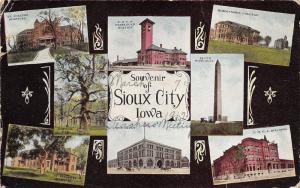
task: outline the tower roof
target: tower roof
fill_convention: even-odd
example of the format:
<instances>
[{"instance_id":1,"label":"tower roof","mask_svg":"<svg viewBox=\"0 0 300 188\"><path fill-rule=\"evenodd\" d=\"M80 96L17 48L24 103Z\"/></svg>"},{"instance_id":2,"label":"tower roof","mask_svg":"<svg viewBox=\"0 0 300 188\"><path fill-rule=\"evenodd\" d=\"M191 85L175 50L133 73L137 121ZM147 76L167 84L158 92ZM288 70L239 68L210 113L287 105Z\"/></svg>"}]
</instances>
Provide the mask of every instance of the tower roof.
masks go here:
<instances>
[{"instance_id":1,"label":"tower roof","mask_svg":"<svg viewBox=\"0 0 300 188\"><path fill-rule=\"evenodd\" d=\"M218 66L220 66L220 64L219 60L217 60L215 65Z\"/></svg>"},{"instance_id":2,"label":"tower roof","mask_svg":"<svg viewBox=\"0 0 300 188\"><path fill-rule=\"evenodd\" d=\"M148 22L152 24L156 24L154 22L147 18L138 25L141 25L145 23Z\"/></svg>"}]
</instances>

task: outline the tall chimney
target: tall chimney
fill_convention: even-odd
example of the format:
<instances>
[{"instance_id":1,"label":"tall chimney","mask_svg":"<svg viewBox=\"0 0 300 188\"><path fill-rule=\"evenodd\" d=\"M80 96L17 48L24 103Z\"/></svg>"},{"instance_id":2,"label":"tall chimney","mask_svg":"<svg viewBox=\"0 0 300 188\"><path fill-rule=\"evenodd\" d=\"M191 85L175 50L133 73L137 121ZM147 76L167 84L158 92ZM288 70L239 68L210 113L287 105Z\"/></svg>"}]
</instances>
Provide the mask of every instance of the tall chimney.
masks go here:
<instances>
[{"instance_id":1,"label":"tall chimney","mask_svg":"<svg viewBox=\"0 0 300 188\"><path fill-rule=\"evenodd\" d=\"M119 61L119 55L117 55L117 61Z\"/></svg>"},{"instance_id":2,"label":"tall chimney","mask_svg":"<svg viewBox=\"0 0 300 188\"><path fill-rule=\"evenodd\" d=\"M162 48L162 44L160 44L160 48Z\"/></svg>"}]
</instances>

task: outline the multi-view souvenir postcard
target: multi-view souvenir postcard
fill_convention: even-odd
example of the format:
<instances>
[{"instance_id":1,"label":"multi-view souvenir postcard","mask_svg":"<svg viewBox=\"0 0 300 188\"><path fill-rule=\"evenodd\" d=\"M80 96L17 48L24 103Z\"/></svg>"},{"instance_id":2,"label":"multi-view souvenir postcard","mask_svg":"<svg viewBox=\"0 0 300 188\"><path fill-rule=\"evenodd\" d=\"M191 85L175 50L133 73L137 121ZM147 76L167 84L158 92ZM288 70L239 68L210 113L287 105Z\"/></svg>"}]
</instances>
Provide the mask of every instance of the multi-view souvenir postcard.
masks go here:
<instances>
[{"instance_id":1,"label":"multi-view souvenir postcard","mask_svg":"<svg viewBox=\"0 0 300 188\"><path fill-rule=\"evenodd\" d=\"M43 188L150 187L197 187L201 188L224 187L274 187L287 188L299 186L300 170L299 88L300 38L300 8L296 3L287 1L270 2L266 1L123 1L14 1L8 0L0 4L1 15L0 100L0 142L1 146L0 161L0 188Z\"/></svg>"}]
</instances>

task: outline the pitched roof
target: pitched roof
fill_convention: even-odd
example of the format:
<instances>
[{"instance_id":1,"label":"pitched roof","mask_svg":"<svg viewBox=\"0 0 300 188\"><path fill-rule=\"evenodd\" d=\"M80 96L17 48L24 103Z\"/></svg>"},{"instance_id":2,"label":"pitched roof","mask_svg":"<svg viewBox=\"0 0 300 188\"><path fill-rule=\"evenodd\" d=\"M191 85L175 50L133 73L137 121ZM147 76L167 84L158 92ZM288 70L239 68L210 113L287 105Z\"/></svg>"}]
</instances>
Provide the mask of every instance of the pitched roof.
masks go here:
<instances>
[{"instance_id":1,"label":"pitched roof","mask_svg":"<svg viewBox=\"0 0 300 188\"><path fill-rule=\"evenodd\" d=\"M124 64L128 64L130 62L136 62L139 60L136 58L129 58L131 59L126 59L114 61L112 64L120 63Z\"/></svg>"},{"instance_id":2,"label":"pitched roof","mask_svg":"<svg viewBox=\"0 0 300 188\"><path fill-rule=\"evenodd\" d=\"M33 32L33 29L26 29L22 31L17 34L17 35L24 34L28 32Z\"/></svg>"},{"instance_id":3,"label":"pitched roof","mask_svg":"<svg viewBox=\"0 0 300 188\"><path fill-rule=\"evenodd\" d=\"M171 49L163 48L153 44L152 43L150 47L145 50L147 51L152 50L157 51L161 51L167 53L171 53L169 54L174 53L174 54L176 53L183 54L187 55L185 54L188 54L180 49L176 49L178 48ZM141 51L139 50L136 52L138 53Z\"/></svg>"},{"instance_id":4,"label":"pitched roof","mask_svg":"<svg viewBox=\"0 0 300 188\"><path fill-rule=\"evenodd\" d=\"M220 23L227 25L230 25L234 27L239 27L244 29L248 29L252 31L260 33L261 32L257 30L250 27L246 25L240 24L235 22L229 21L219 21L221 22L217 22L217 24Z\"/></svg>"},{"instance_id":5,"label":"pitched roof","mask_svg":"<svg viewBox=\"0 0 300 188\"><path fill-rule=\"evenodd\" d=\"M146 18L146 19L142 21L139 25L141 25L145 22L148 22L152 24L154 24L156 23L150 20L151 19Z\"/></svg>"}]
</instances>

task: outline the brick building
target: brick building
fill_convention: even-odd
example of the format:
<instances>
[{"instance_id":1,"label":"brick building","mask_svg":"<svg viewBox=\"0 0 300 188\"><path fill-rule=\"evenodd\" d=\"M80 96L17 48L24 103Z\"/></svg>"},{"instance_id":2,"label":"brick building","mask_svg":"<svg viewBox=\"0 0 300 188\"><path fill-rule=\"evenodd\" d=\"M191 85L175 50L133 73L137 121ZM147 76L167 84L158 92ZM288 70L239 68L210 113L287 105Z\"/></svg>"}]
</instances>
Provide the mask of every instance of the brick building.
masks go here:
<instances>
[{"instance_id":1,"label":"brick building","mask_svg":"<svg viewBox=\"0 0 300 188\"><path fill-rule=\"evenodd\" d=\"M187 53L175 47L172 49L163 48L163 45L161 44L158 46L154 44L153 43L153 27L155 23L149 19L148 18L146 19L140 23L141 27L141 49L137 51L137 58L119 60L117 57L117 61L116 61L111 64L119 66L140 65L176 65L187 66L189 63L186 57Z\"/></svg>"},{"instance_id":2,"label":"brick building","mask_svg":"<svg viewBox=\"0 0 300 188\"><path fill-rule=\"evenodd\" d=\"M130 146L123 149L117 153L117 159L115 159L108 161L109 167L116 167L116 163L118 167L127 167L132 168L130 167L149 168L174 168L189 167L189 161L187 157L182 157L181 153L181 149L176 148L159 143L146 139L144 139Z\"/></svg>"},{"instance_id":3,"label":"brick building","mask_svg":"<svg viewBox=\"0 0 300 188\"><path fill-rule=\"evenodd\" d=\"M53 154L48 156L45 163L45 170L59 172L63 172L76 173L77 156L73 153L69 152L66 157L62 159L58 157L56 153ZM14 158L12 159L11 164L12 167L23 167L27 168L40 169L40 161L38 157L25 158L24 155L25 155L31 151L25 151L20 154Z\"/></svg>"},{"instance_id":4,"label":"brick building","mask_svg":"<svg viewBox=\"0 0 300 188\"><path fill-rule=\"evenodd\" d=\"M229 179L246 177L261 176L266 176L271 173L278 172L283 169L285 170L294 168L294 161L292 160L279 159L278 146L276 143L272 143L267 140L266 136L264 136L264 139L257 139L248 137L244 139L238 144L226 150L222 156L213 161L212 169L213 171L213 177L216 179Z\"/></svg>"},{"instance_id":5,"label":"brick building","mask_svg":"<svg viewBox=\"0 0 300 188\"><path fill-rule=\"evenodd\" d=\"M258 45L260 31L254 29L248 26L233 22L229 21L220 21L215 24L215 28L211 29L210 38L215 40L219 40L227 42L231 42L240 44L249 45Z\"/></svg>"},{"instance_id":6,"label":"brick building","mask_svg":"<svg viewBox=\"0 0 300 188\"><path fill-rule=\"evenodd\" d=\"M37 18L34 23L34 28L32 29L26 29L17 34L16 39L16 43L17 49L34 49L45 46L53 46L56 39L56 44L59 46L63 46L77 44L84 41L83 36L83 35L81 31L75 27L68 25L64 26L60 26L60 23L56 18L51 25L45 20L40 22Z\"/></svg>"}]
</instances>

